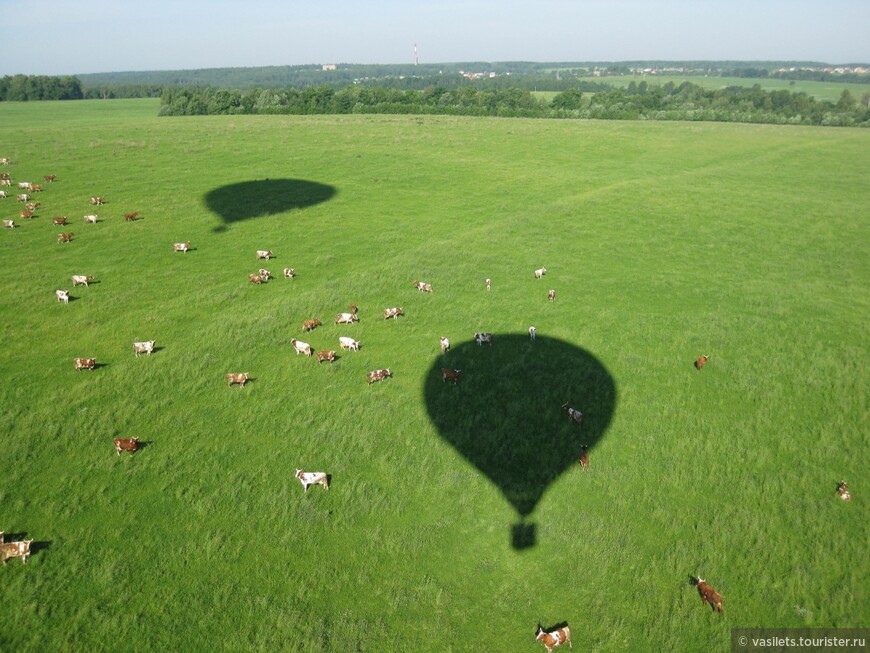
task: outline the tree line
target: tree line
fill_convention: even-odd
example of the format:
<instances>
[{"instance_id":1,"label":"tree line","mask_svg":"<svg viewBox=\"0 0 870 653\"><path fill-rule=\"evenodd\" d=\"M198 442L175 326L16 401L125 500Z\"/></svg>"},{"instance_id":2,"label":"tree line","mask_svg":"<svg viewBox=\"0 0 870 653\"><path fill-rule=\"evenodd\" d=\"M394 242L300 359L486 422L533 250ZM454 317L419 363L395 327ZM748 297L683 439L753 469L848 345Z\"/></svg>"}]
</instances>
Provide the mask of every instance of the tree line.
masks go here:
<instances>
[{"instance_id":1,"label":"tree line","mask_svg":"<svg viewBox=\"0 0 870 653\"><path fill-rule=\"evenodd\" d=\"M421 90L352 85L336 90L326 85L305 88L253 89L245 92L207 87L173 87L164 89L159 112L160 116L268 114L434 114L480 116L638 120L675 120L870 127L870 97L857 100L845 89L837 103L818 100L804 93L785 90L765 91L757 84L750 87L734 86L710 91L694 83L654 85L633 82L625 88L591 92L578 88L568 89L547 100L541 99L525 88L480 88L472 84L455 87L430 86Z\"/></svg>"}]
</instances>

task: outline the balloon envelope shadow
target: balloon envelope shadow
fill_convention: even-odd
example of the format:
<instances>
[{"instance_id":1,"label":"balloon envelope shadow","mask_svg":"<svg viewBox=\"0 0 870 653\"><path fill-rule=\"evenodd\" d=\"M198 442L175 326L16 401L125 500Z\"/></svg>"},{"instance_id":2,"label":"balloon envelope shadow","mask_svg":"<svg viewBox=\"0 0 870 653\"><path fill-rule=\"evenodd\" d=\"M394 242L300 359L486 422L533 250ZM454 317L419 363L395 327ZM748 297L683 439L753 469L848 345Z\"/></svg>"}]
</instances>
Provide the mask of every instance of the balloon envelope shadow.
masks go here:
<instances>
[{"instance_id":1,"label":"balloon envelope shadow","mask_svg":"<svg viewBox=\"0 0 870 653\"><path fill-rule=\"evenodd\" d=\"M218 187L205 194L205 202L209 209L221 217L223 224L214 229L218 232L225 231L227 226L235 222L278 214L294 209L302 209L328 200L336 194L336 187L316 182L298 179L266 179L240 182Z\"/></svg>"},{"instance_id":2,"label":"balloon envelope shadow","mask_svg":"<svg viewBox=\"0 0 870 653\"><path fill-rule=\"evenodd\" d=\"M604 435L610 422L616 402L616 386L613 378L600 361L584 349L556 339L539 336L532 342L527 335L494 334L492 346L479 346L473 341L460 344L434 362L426 377L424 393L429 415L442 437L497 486L519 515L521 521L511 527L511 544L516 549L528 548L536 544L536 526L526 521L550 484L565 471L575 465L584 446L591 451ZM458 386L441 382L442 367L462 370ZM582 425L574 423L561 408L566 403L584 414Z\"/></svg>"}]
</instances>

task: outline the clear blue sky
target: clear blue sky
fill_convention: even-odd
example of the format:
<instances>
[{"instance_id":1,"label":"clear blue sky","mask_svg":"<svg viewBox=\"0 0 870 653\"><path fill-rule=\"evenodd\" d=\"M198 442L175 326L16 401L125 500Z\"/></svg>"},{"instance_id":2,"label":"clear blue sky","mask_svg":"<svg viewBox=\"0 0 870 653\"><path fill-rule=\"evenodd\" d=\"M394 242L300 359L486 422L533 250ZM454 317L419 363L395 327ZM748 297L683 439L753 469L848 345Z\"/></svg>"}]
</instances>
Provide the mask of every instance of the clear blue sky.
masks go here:
<instances>
[{"instance_id":1,"label":"clear blue sky","mask_svg":"<svg viewBox=\"0 0 870 653\"><path fill-rule=\"evenodd\" d=\"M397 63L413 61L413 43L418 43L420 62L498 61L743 60L810 60L838 63L870 61L870 0L261 0L0 0L0 74L55 74L323 63Z\"/></svg>"}]
</instances>

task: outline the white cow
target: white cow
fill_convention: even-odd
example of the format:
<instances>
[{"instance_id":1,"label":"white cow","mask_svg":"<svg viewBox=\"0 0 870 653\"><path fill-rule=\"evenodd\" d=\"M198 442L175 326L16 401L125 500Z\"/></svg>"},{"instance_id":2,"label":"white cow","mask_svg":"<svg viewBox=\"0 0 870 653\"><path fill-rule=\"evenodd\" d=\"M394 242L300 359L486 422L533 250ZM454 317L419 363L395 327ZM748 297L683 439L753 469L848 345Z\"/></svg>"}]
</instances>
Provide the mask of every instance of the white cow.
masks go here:
<instances>
[{"instance_id":1,"label":"white cow","mask_svg":"<svg viewBox=\"0 0 870 653\"><path fill-rule=\"evenodd\" d=\"M305 472L300 469L296 469L295 476L301 483L306 493L309 486L317 484L323 486L328 492L329 488L329 478L327 474L323 472Z\"/></svg>"},{"instance_id":2,"label":"white cow","mask_svg":"<svg viewBox=\"0 0 870 653\"><path fill-rule=\"evenodd\" d=\"M528 331L531 340L535 340L536 338L536 327L534 326L530 326Z\"/></svg>"},{"instance_id":3,"label":"white cow","mask_svg":"<svg viewBox=\"0 0 870 653\"><path fill-rule=\"evenodd\" d=\"M291 340L291 344L294 348L297 354L302 353L309 357L312 355L312 350L310 344L303 342L293 338Z\"/></svg>"},{"instance_id":4,"label":"white cow","mask_svg":"<svg viewBox=\"0 0 870 653\"><path fill-rule=\"evenodd\" d=\"M154 351L155 340L149 340L151 341L139 342L134 342L133 345L134 354L138 357L143 353L149 355Z\"/></svg>"},{"instance_id":5,"label":"white cow","mask_svg":"<svg viewBox=\"0 0 870 653\"><path fill-rule=\"evenodd\" d=\"M339 337L339 340L341 349L347 349L354 350L358 351L360 347L360 343L352 338L348 337Z\"/></svg>"},{"instance_id":6,"label":"white cow","mask_svg":"<svg viewBox=\"0 0 870 653\"><path fill-rule=\"evenodd\" d=\"M94 280L93 275L72 275L71 279L74 286L81 285L88 287L88 283Z\"/></svg>"},{"instance_id":7,"label":"white cow","mask_svg":"<svg viewBox=\"0 0 870 653\"><path fill-rule=\"evenodd\" d=\"M7 192L5 191L0 191L0 198L7 198L8 196Z\"/></svg>"},{"instance_id":8,"label":"white cow","mask_svg":"<svg viewBox=\"0 0 870 653\"><path fill-rule=\"evenodd\" d=\"M57 301L67 304L69 300L69 296L68 291L59 289L57 289L56 292Z\"/></svg>"},{"instance_id":9,"label":"white cow","mask_svg":"<svg viewBox=\"0 0 870 653\"><path fill-rule=\"evenodd\" d=\"M440 348L442 353L446 353L449 350L450 346L450 342L448 338L444 337L440 337Z\"/></svg>"},{"instance_id":10,"label":"white cow","mask_svg":"<svg viewBox=\"0 0 870 653\"><path fill-rule=\"evenodd\" d=\"M186 241L188 242L176 243L173 244L174 249L177 253L179 251L185 253L189 250L191 246L190 241Z\"/></svg>"},{"instance_id":11,"label":"white cow","mask_svg":"<svg viewBox=\"0 0 870 653\"><path fill-rule=\"evenodd\" d=\"M31 182L24 181L22 182L18 182L17 187L22 190L31 190L32 186Z\"/></svg>"},{"instance_id":12,"label":"white cow","mask_svg":"<svg viewBox=\"0 0 870 653\"><path fill-rule=\"evenodd\" d=\"M359 320L356 315L352 313L341 313L335 316L335 324L350 324Z\"/></svg>"},{"instance_id":13,"label":"white cow","mask_svg":"<svg viewBox=\"0 0 870 653\"><path fill-rule=\"evenodd\" d=\"M534 274L536 279L540 279L547 272L546 268L542 267L542 268L535 270Z\"/></svg>"},{"instance_id":14,"label":"white cow","mask_svg":"<svg viewBox=\"0 0 870 653\"><path fill-rule=\"evenodd\" d=\"M273 253L269 250L257 250L256 255L257 260L264 259L268 260L273 257Z\"/></svg>"},{"instance_id":15,"label":"white cow","mask_svg":"<svg viewBox=\"0 0 870 653\"><path fill-rule=\"evenodd\" d=\"M492 333L481 333L475 332L474 335L475 342L480 346L485 343L486 343L492 346L492 340L493 338Z\"/></svg>"},{"instance_id":16,"label":"white cow","mask_svg":"<svg viewBox=\"0 0 870 653\"><path fill-rule=\"evenodd\" d=\"M16 225L15 225L13 220L9 219L4 219L3 222L3 227L6 228L15 228Z\"/></svg>"},{"instance_id":17,"label":"white cow","mask_svg":"<svg viewBox=\"0 0 870 653\"><path fill-rule=\"evenodd\" d=\"M30 200L31 196L25 193L21 194L18 194L16 197L17 201L22 202L26 202Z\"/></svg>"},{"instance_id":18,"label":"white cow","mask_svg":"<svg viewBox=\"0 0 870 653\"><path fill-rule=\"evenodd\" d=\"M85 223L96 224L98 220L98 216L95 214L88 214L90 215L85 215L83 219Z\"/></svg>"}]
</instances>

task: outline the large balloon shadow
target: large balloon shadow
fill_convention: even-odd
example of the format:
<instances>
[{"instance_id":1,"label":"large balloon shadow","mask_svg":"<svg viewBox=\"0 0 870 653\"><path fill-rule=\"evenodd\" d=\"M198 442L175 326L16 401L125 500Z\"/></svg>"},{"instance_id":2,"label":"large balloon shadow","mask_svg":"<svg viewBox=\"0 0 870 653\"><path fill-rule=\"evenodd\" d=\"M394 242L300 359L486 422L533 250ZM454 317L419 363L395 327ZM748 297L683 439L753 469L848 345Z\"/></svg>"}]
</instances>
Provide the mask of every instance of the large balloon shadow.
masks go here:
<instances>
[{"instance_id":1,"label":"large balloon shadow","mask_svg":"<svg viewBox=\"0 0 870 653\"><path fill-rule=\"evenodd\" d=\"M241 182L218 187L205 194L205 201L208 208L219 215L224 223L214 229L215 231L225 231L228 225L235 222L282 213L294 209L302 209L331 199L337 191L335 187L317 182L298 179L266 179Z\"/></svg>"},{"instance_id":2,"label":"large balloon shadow","mask_svg":"<svg viewBox=\"0 0 870 653\"><path fill-rule=\"evenodd\" d=\"M593 355L581 348L556 339L540 336L533 341L526 335L494 334L492 346L479 346L473 340L458 345L435 361L427 374L424 392L429 415L444 439L496 485L518 513L521 521L512 527L511 543L518 550L536 544L536 528L526 521L549 485L568 469L577 464L584 445L591 451L607 430L616 402L616 387L613 377ZM441 381L442 367L462 370L458 386ZM561 407L566 403L583 413L582 426L573 422Z\"/></svg>"}]
</instances>

